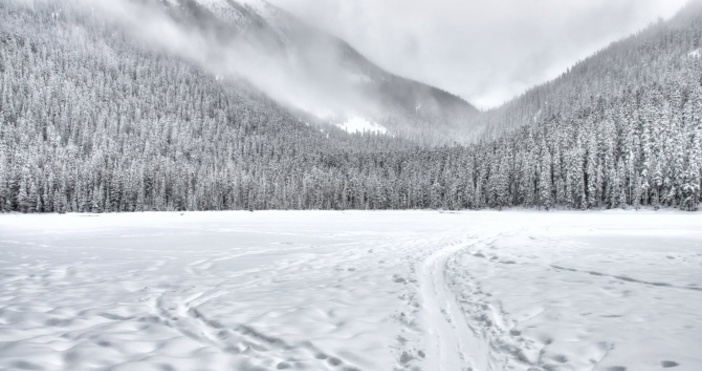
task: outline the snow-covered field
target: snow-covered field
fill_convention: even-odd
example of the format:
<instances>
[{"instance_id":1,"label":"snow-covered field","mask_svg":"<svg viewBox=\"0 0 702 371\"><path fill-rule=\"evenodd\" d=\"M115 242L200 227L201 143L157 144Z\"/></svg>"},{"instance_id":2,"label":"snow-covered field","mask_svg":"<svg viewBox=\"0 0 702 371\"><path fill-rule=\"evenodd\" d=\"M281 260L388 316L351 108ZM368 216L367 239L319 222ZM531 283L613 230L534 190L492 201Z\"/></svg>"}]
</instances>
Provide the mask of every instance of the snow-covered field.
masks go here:
<instances>
[{"instance_id":1,"label":"snow-covered field","mask_svg":"<svg viewBox=\"0 0 702 371\"><path fill-rule=\"evenodd\" d=\"M702 370L702 213L652 212L447 212L423 211L393 212L306 212L151 213L98 215L0 215L0 369L5 370L404 370L660 370Z\"/></svg>"}]
</instances>

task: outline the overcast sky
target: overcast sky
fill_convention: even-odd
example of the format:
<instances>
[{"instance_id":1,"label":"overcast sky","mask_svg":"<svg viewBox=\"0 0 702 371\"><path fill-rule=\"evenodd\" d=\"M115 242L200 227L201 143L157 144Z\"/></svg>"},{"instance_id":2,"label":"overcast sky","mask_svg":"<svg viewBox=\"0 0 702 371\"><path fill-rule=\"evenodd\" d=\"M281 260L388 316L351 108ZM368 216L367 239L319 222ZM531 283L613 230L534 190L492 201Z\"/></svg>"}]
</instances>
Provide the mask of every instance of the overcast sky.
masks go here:
<instances>
[{"instance_id":1,"label":"overcast sky","mask_svg":"<svg viewBox=\"0 0 702 371\"><path fill-rule=\"evenodd\" d=\"M273 3L289 10L305 20L346 40L373 61L392 72L437 86L462 97L480 108L494 107L535 85L556 77L568 67L614 41L635 32L661 17L668 18L683 6L686 0L269 0Z\"/></svg>"}]
</instances>

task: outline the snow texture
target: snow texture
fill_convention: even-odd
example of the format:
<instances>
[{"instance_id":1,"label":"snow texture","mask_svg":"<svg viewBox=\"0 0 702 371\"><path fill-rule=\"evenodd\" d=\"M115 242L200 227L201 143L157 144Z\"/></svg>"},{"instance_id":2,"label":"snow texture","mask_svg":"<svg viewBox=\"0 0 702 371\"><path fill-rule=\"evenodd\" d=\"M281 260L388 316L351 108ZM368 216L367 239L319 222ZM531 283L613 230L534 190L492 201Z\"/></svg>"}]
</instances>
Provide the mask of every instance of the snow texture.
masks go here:
<instances>
[{"instance_id":1,"label":"snow texture","mask_svg":"<svg viewBox=\"0 0 702 371\"><path fill-rule=\"evenodd\" d=\"M701 370L702 362L702 214L670 212L446 212L424 211L388 212L267 212L154 213L86 215L0 215L0 369L7 370L391 370L660 370Z\"/></svg>"},{"instance_id":2,"label":"snow texture","mask_svg":"<svg viewBox=\"0 0 702 371\"><path fill-rule=\"evenodd\" d=\"M232 9L231 0L196 0L196 2L204 7L213 11L224 9ZM233 2L245 7L258 11L262 11L266 9L269 5L263 0L234 0Z\"/></svg>"},{"instance_id":3,"label":"snow texture","mask_svg":"<svg viewBox=\"0 0 702 371\"><path fill-rule=\"evenodd\" d=\"M198 0L198 3L205 8L209 10L216 15L234 17L239 12L235 12L231 5L225 0Z\"/></svg>"},{"instance_id":4,"label":"snow texture","mask_svg":"<svg viewBox=\"0 0 702 371\"><path fill-rule=\"evenodd\" d=\"M374 122L368 120L361 117L351 117L344 122L336 125L336 126L350 134L359 133L386 134L387 134L387 129L384 127Z\"/></svg>"},{"instance_id":5,"label":"snow texture","mask_svg":"<svg viewBox=\"0 0 702 371\"><path fill-rule=\"evenodd\" d=\"M262 0L196 0L196 3L203 7L222 19L227 21L231 21L237 24L246 20L250 20L250 15L244 14L234 6L231 4L236 4L252 12L266 20L272 17L273 9L266 1ZM275 24L269 24L272 28Z\"/></svg>"}]
</instances>

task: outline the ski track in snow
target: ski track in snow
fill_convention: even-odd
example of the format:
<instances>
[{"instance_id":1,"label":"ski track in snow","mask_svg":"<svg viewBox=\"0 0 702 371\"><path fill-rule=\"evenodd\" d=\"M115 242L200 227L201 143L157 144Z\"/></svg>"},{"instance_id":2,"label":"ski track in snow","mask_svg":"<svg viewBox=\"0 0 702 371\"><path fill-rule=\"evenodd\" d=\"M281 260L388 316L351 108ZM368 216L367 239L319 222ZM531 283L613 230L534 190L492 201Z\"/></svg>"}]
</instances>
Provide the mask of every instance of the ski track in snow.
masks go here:
<instances>
[{"instance_id":1,"label":"ski track in snow","mask_svg":"<svg viewBox=\"0 0 702 371\"><path fill-rule=\"evenodd\" d=\"M563 213L508 212L307 212L144 213L99 215L0 215L0 370L346 370L544 370L697 370L702 368L702 274L702 217L698 214L642 212Z\"/></svg>"},{"instance_id":2,"label":"ski track in snow","mask_svg":"<svg viewBox=\"0 0 702 371\"><path fill-rule=\"evenodd\" d=\"M429 334L427 348L427 364L436 366L436 370L460 370L467 369L469 364L474 369L483 369L485 365L479 362L480 355L484 350L480 340L470 327L461 308L458 303L451 287L447 284L448 276L447 263L454 255L472 245L480 242L476 241L471 243L457 242L435 252L422 263L422 284L420 289L424 311L423 313L424 325Z\"/></svg>"}]
</instances>

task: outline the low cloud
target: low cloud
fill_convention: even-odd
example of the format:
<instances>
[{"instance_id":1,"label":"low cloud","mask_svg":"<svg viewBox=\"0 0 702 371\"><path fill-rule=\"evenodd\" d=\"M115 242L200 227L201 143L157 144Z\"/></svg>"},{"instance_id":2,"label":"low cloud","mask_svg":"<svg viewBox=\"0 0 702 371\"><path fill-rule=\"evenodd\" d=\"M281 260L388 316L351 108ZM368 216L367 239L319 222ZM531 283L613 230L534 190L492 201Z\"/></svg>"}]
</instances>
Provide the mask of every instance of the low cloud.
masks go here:
<instances>
[{"instance_id":1,"label":"low cloud","mask_svg":"<svg viewBox=\"0 0 702 371\"><path fill-rule=\"evenodd\" d=\"M235 36L229 31L223 38L216 26L202 22L192 23L180 21L169 15L163 6L146 5L150 3L130 0L76 0L97 15L103 15L106 21L124 29L127 33L150 47L187 60L213 75L230 80L245 80L257 89L278 102L300 111L314 114L322 119L350 115L360 110L369 111L372 102L366 102L351 80L338 78L344 72L341 67L339 51L323 43L311 43L291 51L255 32L242 33ZM316 64L305 63L304 59L313 59Z\"/></svg>"},{"instance_id":2,"label":"low cloud","mask_svg":"<svg viewBox=\"0 0 702 371\"><path fill-rule=\"evenodd\" d=\"M532 86L554 78L568 67L610 43L642 28L661 17L668 18L682 7L687 0L499 0L493 1L461 0L269 0L274 4L287 9L306 21L345 39L371 59L390 71L434 85L459 95L480 107L492 107L500 104Z\"/></svg>"}]
</instances>

